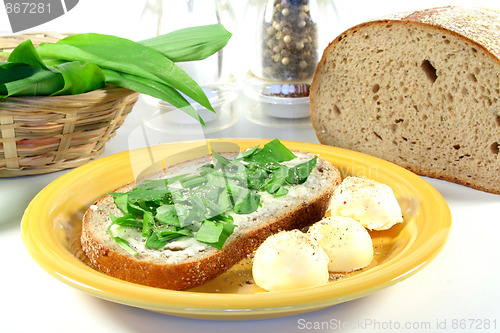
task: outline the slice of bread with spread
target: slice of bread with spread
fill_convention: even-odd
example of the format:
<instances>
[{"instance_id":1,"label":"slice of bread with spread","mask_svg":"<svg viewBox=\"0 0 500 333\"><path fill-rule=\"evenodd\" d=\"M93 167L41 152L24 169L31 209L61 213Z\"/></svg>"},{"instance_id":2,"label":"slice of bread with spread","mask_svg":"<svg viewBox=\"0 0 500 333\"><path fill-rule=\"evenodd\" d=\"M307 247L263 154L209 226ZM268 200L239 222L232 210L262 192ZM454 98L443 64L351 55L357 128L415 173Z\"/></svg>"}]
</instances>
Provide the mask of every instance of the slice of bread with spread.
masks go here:
<instances>
[{"instance_id":1,"label":"slice of bread with spread","mask_svg":"<svg viewBox=\"0 0 500 333\"><path fill-rule=\"evenodd\" d=\"M115 204L113 196L108 194L95 202L86 212L83 218L81 241L83 251L95 267L105 273L117 278L140 284L167 289L181 290L197 286L219 275L254 251L269 236L279 231L306 227L321 219L328 208L331 195L341 180L339 171L329 162L308 152L295 152L297 163L316 158L316 163L305 182L289 187L284 195L276 196L261 192L260 201L261 205L257 210L248 214L236 214L231 210L227 213L234 218L235 228L220 249L199 241L192 237L180 237L167 242L165 246L159 249L151 249L144 246L144 240L139 231L135 232L135 239L129 238L129 245L137 254L132 255L114 241L109 231L111 222L110 215L122 217L123 213ZM169 178L186 172L190 173L209 162L211 157L207 156L176 164L167 168L161 178ZM135 182L114 191L126 193L138 186Z\"/></svg>"},{"instance_id":2,"label":"slice of bread with spread","mask_svg":"<svg viewBox=\"0 0 500 333\"><path fill-rule=\"evenodd\" d=\"M422 175L444 179L492 193L500 193L500 13L490 9L455 7L451 6L418 11L372 21L357 25L340 34L325 50L316 70L310 92L311 119L320 143L356 150L388 160Z\"/></svg>"}]
</instances>

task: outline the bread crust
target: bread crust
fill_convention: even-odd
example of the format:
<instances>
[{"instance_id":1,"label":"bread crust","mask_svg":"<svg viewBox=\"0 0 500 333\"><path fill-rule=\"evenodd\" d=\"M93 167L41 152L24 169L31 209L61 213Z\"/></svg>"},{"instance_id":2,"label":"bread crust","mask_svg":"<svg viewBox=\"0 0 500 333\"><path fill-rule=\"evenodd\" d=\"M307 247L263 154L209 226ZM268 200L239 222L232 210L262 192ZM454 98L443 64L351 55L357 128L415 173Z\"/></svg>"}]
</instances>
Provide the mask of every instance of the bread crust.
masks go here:
<instances>
[{"instance_id":1,"label":"bread crust","mask_svg":"<svg viewBox=\"0 0 500 333\"><path fill-rule=\"evenodd\" d=\"M444 6L420 10L409 13L390 14L383 18L367 21L349 28L332 41L329 45L336 43L345 36L362 27L392 22L409 23L411 24L416 23L434 27L441 30L461 36L476 44L480 48L484 49L494 57L500 60L500 27L499 12L497 11L485 8L468 8L456 6Z\"/></svg>"},{"instance_id":2,"label":"bread crust","mask_svg":"<svg viewBox=\"0 0 500 333\"><path fill-rule=\"evenodd\" d=\"M500 60L500 25L499 12L485 8L468 8L453 6L447 6L428 9L414 12L400 19L402 20L430 25L455 33L473 42L479 47L484 49L494 57Z\"/></svg>"},{"instance_id":3,"label":"bread crust","mask_svg":"<svg viewBox=\"0 0 500 333\"><path fill-rule=\"evenodd\" d=\"M281 230L288 230L305 227L321 219L328 209L329 201L334 189L341 182L340 173L328 162L321 160L322 173L327 179L328 186L324 188L310 201L301 202L296 208L283 215L275 216L270 220L249 232L239 235L226 242L221 250L214 250L178 263L162 263L155 260L135 258L113 243L105 243L97 238L92 227L92 207L86 212L83 218L81 239L82 249L92 264L98 269L111 276L131 282L154 287L177 290L181 290L194 287L209 281L222 273L254 251L269 236ZM112 196L106 195L95 202L94 206L101 207L114 206ZM128 190L135 186L135 182L115 190L122 192Z\"/></svg>"},{"instance_id":4,"label":"bread crust","mask_svg":"<svg viewBox=\"0 0 500 333\"><path fill-rule=\"evenodd\" d=\"M390 154L370 147L348 143L344 140L337 137L343 135L332 133L343 125L339 118L325 120L325 113L320 104L326 102L319 97L319 89L329 89L324 86L324 74L328 71L326 63L343 40L357 33L364 33L370 28L389 24L407 26L420 26L440 31L445 35L453 35L467 43L478 50L482 50L492 62L500 66L500 12L483 8L468 8L452 6L447 6L388 16L383 18L359 24L348 29L337 37L327 46L319 63L312 81L310 92L310 117L320 143L356 150L382 158L400 165L418 174L453 182L486 192L500 194L500 159L498 155L486 161L478 161L476 171L469 167L467 171L459 172L451 172L446 170L446 165L435 167L429 164L420 162L426 158L433 158L430 153L426 156L421 155L415 156L411 153L404 156L404 160L394 157ZM498 126L492 125L493 131L485 150L497 151L500 146L500 138L496 134L500 125L500 108L494 109L485 107L481 112L494 114L489 115ZM490 176L483 176L480 181L477 176L484 164L490 164ZM460 156L450 156L448 163L454 163L459 158L470 157L466 154ZM369 132L375 127L366 126L366 122L358 126ZM393 103L389 111L400 110L397 103ZM326 123L338 122L328 130ZM396 126L387 120L386 126ZM369 80L372 73L364 73ZM393 140L389 137L383 137L384 141ZM434 109L436 114L445 110ZM424 133L433 136L430 140L438 133ZM463 117L458 111L456 117ZM352 86L352 81L344 84ZM380 142L381 147L387 142ZM398 116L404 113L397 111ZM484 149L477 146L476 150ZM451 135L450 132L442 135ZM348 105L353 108L356 106ZM438 152L443 155L446 153Z\"/></svg>"}]
</instances>

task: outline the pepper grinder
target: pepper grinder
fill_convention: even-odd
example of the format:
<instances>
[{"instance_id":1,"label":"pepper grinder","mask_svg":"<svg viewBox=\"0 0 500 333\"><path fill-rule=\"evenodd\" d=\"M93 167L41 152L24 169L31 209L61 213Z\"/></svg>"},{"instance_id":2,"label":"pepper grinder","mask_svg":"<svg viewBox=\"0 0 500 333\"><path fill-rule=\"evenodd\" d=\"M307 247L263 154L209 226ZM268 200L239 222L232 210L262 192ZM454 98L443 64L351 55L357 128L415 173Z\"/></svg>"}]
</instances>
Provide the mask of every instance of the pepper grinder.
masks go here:
<instances>
[{"instance_id":1,"label":"pepper grinder","mask_svg":"<svg viewBox=\"0 0 500 333\"><path fill-rule=\"evenodd\" d=\"M330 39L334 37L338 23L337 11L332 0L266 0L258 3L258 7L256 11L256 24L253 32L255 55L252 60L249 71L246 76L245 93L254 102L254 108L248 112L249 118L268 124L274 120L266 117L280 118L282 123L286 123L287 118L292 120L295 125L303 118L303 123L309 126L309 89L315 69L323 51Z\"/></svg>"},{"instance_id":2,"label":"pepper grinder","mask_svg":"<svg viewBox=\"0 0 500 333\"><path fill-rule=\"evenodd\" d=\"M318 61L318 24L311 15L311 0L292 0L288 1L274 0L267 0L261 30L261 66L256 68L256 74L268 80L283 81L309 81L312 77L316 65Z\"/></svg>"}]
</instances>

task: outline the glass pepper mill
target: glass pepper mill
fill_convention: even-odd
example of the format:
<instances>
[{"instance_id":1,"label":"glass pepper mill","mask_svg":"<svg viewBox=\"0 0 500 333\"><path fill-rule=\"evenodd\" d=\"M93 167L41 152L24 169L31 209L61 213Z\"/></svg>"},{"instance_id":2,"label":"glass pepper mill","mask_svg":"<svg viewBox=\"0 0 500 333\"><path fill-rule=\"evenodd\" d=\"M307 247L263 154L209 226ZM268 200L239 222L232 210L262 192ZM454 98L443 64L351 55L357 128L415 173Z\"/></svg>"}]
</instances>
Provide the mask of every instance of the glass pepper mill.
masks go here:
<instances>
[{"instance_id":1,"label":"glass pepper mill","mask_svg":"<svg viewBox=\"0 0 500 333\"><path fill-rule=\"evenodd\" d=\"M261 76L266 79L278 81L307 81L312 78L318 59L318 24L311 15L311 0L291 0L287 1L275 0L267 1L261 28L262 39L261 48L262 52L261 57L262 66L256 70L262 70L257 75Z\"/></svg>"},{"instance_id":2,"label":"glass pepper mill","mask_svg":"<svg viewBox=\"0 0 500 333\"><path fill-rule=\"evenodd\" d=\"M274 119L264 119L268 116L281 119L282 124L291 119L296 126L303 117L303 123L309 126L309 88L318 62L324 49L330 40L334 38L338 24L335 7L332 0L263 0L258 3L258 8L254 10L256 21L254 36L255 55L252 60L249 71L246 76L245 93L252 100L257 102L256 106L247 115L254 120L268 124Z\"/></svg>"}]
</instances>

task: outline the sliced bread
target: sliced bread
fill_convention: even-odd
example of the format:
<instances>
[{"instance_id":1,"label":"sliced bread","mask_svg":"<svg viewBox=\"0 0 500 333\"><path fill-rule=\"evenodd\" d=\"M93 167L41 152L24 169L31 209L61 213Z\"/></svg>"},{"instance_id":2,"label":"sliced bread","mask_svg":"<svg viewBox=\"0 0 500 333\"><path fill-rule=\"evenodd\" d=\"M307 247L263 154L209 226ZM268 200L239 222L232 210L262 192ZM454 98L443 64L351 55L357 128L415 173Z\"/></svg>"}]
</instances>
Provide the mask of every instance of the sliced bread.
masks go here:
<instances>
[{"instance_id":1,"label":"sliced bread","mask_svg":"<svg viewBox=\"0 0 500 333\"><path fill-rule=\"evenodd\" d=\"M357 25L340 34L325 50L314 75L310 93L311 120L320 143L356 150L388 160L422 175L444 179L492 193L500 193L500 13L489 9L454 7L441 7L394 16Z\"/></svg>"},{"instance_id":2,"label":"sliced bread","mask_svg":"<svg viewBox=\"0 0 500 333\"><path fill-rule=\"evenodd\" d=\"M114 277L136 283L155 287L180 290L197 286L219 275L252 252L269 236L281 230L288 230L309 226L323 217L329 206L329 200L334 190L341 180L339 171L326 160L318 158L314 168L305 182L290 189L286 195L278 197L262 194L261 201L262 205L256 212L236 216L233 212L235 228L220 250L210 245L199 242L193 238L179 238L168 243L164 248L157 250L149 249L135 243L138 255L133 256L113 241L107 230L111 222L110 213L120 217L121 212L115 204L111 195L106 195L95 202L86 212L83 218L81 240L83 251L96 268ZM166 169L163 177L169 177L195 170L209 161L208 156L177 164ZM295 152L296 156L302 160L313 158L313 154L302 152ZM134 182L116 190L116 192L126 192L136 187Z\"/></svg>"}]
</instances>

